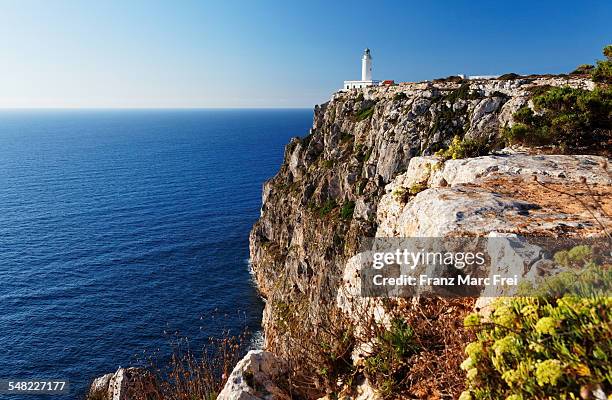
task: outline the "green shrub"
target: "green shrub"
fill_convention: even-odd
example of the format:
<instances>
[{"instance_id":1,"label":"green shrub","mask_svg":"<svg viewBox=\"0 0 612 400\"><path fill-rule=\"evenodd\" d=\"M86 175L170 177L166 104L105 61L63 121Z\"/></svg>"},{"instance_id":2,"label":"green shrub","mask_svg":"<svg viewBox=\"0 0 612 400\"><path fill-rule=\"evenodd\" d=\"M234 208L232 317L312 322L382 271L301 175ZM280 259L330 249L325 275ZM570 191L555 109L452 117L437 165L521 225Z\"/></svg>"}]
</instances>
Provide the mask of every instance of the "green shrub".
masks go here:
<instances>
[{"instance_id":1,"label":"green shrub","mask_svg":"<svg viewBox=\"0 0 612 400\"><path fill-rule=\"evenodd\" d=\"M549 298L559 298L567 294L578 295L583 297L604 296L612 293L612 270L598 265L592 247L585 245L580 245L567 250L557 252L554 256L554 262L565 270L534 283L525 282L520 285L518 294L522 296Z\"/></svg>"},{"instance_id":2,"label":"green shrub","mask_svg":"<svg viewBox=\"0 0 612 400\"><path fill-rule=\"evenodd\" d=\"M582 65L573 73L581 73L590 72L594 81L599 82L599 86L592 91L567 87L551 87L547 86L537 87L532 90L533 110L528 107L523 107L514 114L514 118L517 124L510 128L504 126L502 134L509 144L516 143L535 146L546 145L553 145L565 150L578 149L582 150L586 149L609 152L609 146L612 141L612 68L612 45L608 45L602 50L607 59L598 61L596 66Z\"/></svg>"},{"instance_id":3,"label":"green shrub","mask_svg":"<svg viewBox=\"0 0 612 400\"><path fill-rule=\"evenodd\" d=\"M565 268L564 272L543 279L536 289L530 284L521 286L518 293L526 297L497 299L488 318L483 319L479 314L469 314L463 323L477 331L477 341L466 346L465 351L468 357L461 366L467 373L467 389L463 398L483 399L508 398L580 398L582 389L600 387L609 393L612 381L612 326L609 313L612 299L609 295L612 288L611 271L594 263L595 256L592 246L580 245L567 250L557 252L554 256L555 263Z\"/></svg>"},{"instance_id":4,"label":"green shrub","mask_svg":"<svg viewBox=\"0 0 612 400\"><path fill-rule=\"evenodd\" d=\"M528 126L522 123L517 123L511 127L506 127L503 129L502 136L509 144L514 144L518 143L528 145L537 145L541 144L545 142L547 137L545 133L547 131L537 130L533 130Z\"/></svg>"},{"instance_id":5,"label":"green shrub","mask_svg":"<svg viewBox=\"0 0 612 400\"><path fill-rule=\"evenodd\" d=\"M507 73L498 77L499 80L513 80L521 77L521 75L514 73Z\"/></svg>"},{"instance_id":6,"label":"green shrub","mask_svg":"<svg viewBox=\"0 0 612 400\"><path fill-rule=\"evenodd\" d=\"M612 271L590 262L579 269L570 269L554 275L535 285L528 283L522 284L519 288L519 294L523 295L547 298L556 298L571 294L583 297L601 296L605 296L612 293Z\"/></svg>"},{"instance_id":7,"label":"green shrub","mask_svg":"<svg viewBox=\"0 0 612 400\"><path fill-rule=\"evenodd\" d=\"M400 202L404 202L407 193L406 188L405 188L401 186L398 186L393 189L392 194L392 195L396 201Z\"/></svg>"},{"instance_id":8,"label":"green shrub","mask_svg":"<svg viewBox=\"0 0 612 400\"><path fill-rule=\"evenodd\" d=\"M459 88L452 91L450 93L443 97L443 99L452 103L460 99L466 100L471 99L476 99L480 98L479 93L470 89L469 83L463 83Z\"/></svg>"},{"instance_id":9,"label":"green shrub","mask_svg":"<svg viewBox=\"0 0 612 400\"><path fill-rule=\"evenodd\" d=\"M595 68L590 71L594 81L603 83L608 84L612 84L612 45L608 45L603 48L603 53L607 60L601 60L597 61Z\"/></svg>"},{"instance_id":10,"label":"green shrub","mask_svg":"<svg viewBox=\"0 0 612 400\"><path fill-rule=\"evenodd\" d=\"M401 319L394 319L391 323L389 329L383 330L378 336L372 354L365 358L364 363L364 372L370 379L383 397L386 398L401 392L401 386L406 384L404 380L407 366L406 359L415 354L420 350L420 346L417 344L414 331L408 323Z\"/></svg>"},{"instance_id":11,"label":"green shrub","mask_svg":"<svg viewBox=\"0 0 612 400\"><path fill-rule=\"evenodd\" d=\"M357 96L355 100L356 102L360 102L364 100L364 95L361 91Z\"/></svg>"},{"instance_id":12,"label":"green shrub","mask_svg":"<svg viewBox=\"0 0 612 400\"><path fill-rule=\"evenodd\" d=\"M436 155L443 157L445 159L460 159L485 155L491 151L491 146L487 139L483 138L477 139L471 139L465 138L461 139L458 135L456 135L447 149L436 152Z\"/></svg>"},{"instance_id":13,"label":"green shrub","mask_svg":"<svg viewBox=\"0 0 612 400\"><path fill-rule=\"evenodd\" d=\"M448 76L444 78L438 78L434 79L434 82L445 82L460 83L465 80L461 77L457 75L451 75L453 76Z\"/></svg>"},{"instance_id":14,"label":"green shrub","mask_svg":"<svg viewBox=\"0 0 612 400\"><path fill-rule=\"evenodd\" d=\"M570 267L582 266L586 263L592 262L593 252L592 248L586 245L579 245L567 250L560 251L555 254L554 257L555 262L560 265L567 268Z\"/></svg>"},{"instance_id":15,"label":"green shrub","mask_svg":"<svg viewBox=\"0 0 612 400\"><path fill-rule=\"evenodd\" d=\"M356 117L357 121L362 121L372 116L374 112L374 105L372 105L368 107L363 109L359 112L358 112Z\"/></svg>"},{"instance_id":16,"label":"green shrub","mask_svg":"<svg viewBox=\"0 0 612 400\"><path fill-rule=\"evenodd\" d=\"M579 66L576 69L569 74L573 75L579 75L588 74L595 68L593 65L587 64L583 64Z\"/></svg>"},{"instance_id":17,"label":"green shrub","mask_svg":"<svg viewBox=\"0 0 612 400\"><path fill-rule=\"evenodd\" d=\"M519 143L529 145L553 145L568 148L595 147L605 146L612 134L612 88L597 88L591 91L566 87L553 87L533 97L534 111L525 106L519 109L513 116L517 124L511 128L504 128L503 135L510 144Z\"/></svg>"},{"instance_id":18,"label":"green shrub","mask_svg":"<svg viewBox=\"0 0 612 400\"><path fill-rule=\"evenodd\" d=\"M355 202L353 201L348 201L343 204L343 205L340 211L340 218L344 220L351 219L353 215L355 206Z\"/></svg>"},{"instance_id":19,"label":"green shrub","mask_svg":"<svg viewBox=\"0 0 612 400\"><path fill-rule=\"evenodd\" d=\"M409 188L409 192L411 195L415 195L427 189L427 184L422 182L420 183L415 183Z\"/></svg>"},{"instance_id":20,"label":"green shrub","mask_svg":"<svg viewBox=\"0 0 612 400\"><path fill-rule=\"evenodd\" d=\"M394 101L400 101L408 98L405 92L399 92L395 94L393 98Z\"/></svg>"},{"instance_id":21,"label":"green shrub","mask_svg":"<svg viewBox=\"0 0 612 400\"><path fill-rule=\"evenodd\" d=\"M477 330L477 340L467 345L464 351L468 357L460 366L467 373L467 390L462 394L461 399L553 399L580 398L581 389L600 385L609 392L612 382L612 326L609 313L612 302L612 297L581 297L567 295L557 300L530 297L506 298L497 300L487 320L473 313L464 319L466 326Z\"/></svg>"},{"instance_id":22,"label":"green shrub","mask_svg":"<svg viewBox=\"0 0 612 400\"><path fill-rule=\"evenodd\" d=\"M337 202L333 199L328 199L317 209L317 213L322 217L330 213L331 211L337 207Z\"/></svg>"},{"instance_id":23,"label":"green shrub","mask_svg":"<svg viewBox=\"0 0 612 400\"><path fill-rule=\"evenodd\" d=\"M410 196L414 196L428 188L426 182L418 182L411 185L408 189L402 186L398 186L393 189L392 194L395 200L401 203L406 203L410 197Z\"/></svg>"}]
</instances>

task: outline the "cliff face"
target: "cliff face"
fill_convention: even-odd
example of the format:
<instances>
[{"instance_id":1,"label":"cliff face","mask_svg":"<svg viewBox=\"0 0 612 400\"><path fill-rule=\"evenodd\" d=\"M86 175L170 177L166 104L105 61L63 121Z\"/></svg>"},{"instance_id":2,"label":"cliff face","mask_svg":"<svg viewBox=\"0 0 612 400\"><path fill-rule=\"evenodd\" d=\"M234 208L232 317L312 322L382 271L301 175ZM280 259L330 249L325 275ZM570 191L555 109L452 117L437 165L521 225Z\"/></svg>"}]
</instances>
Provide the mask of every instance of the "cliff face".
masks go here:
<instances>
[{"instance_id":1,"label":"cliff face","mask_svg":"<svg viewBox=\"0 0 612 400\"><path fill-rule=\"evenodd\" d=\"M446 207L439 201L440 193L422 193L423 204L406 208L402 205L393 206L385 187L401 175L410 177L410 185L426 183L430 177L414 178L422 169L412 167L412 172L407 173L411 160L418 161L417 156L427 156L448 146L455 135L473 139L494 138L500 135L500 128L512 124L512 114L528 103L530 94L538 86L568 86L592 90L594 84L585 78L536 77L510 80L487 80L460 82L440 81L361 89L335 94L330 101L315 108L313 127L309 135L303 138L294 138L286 147L284 161L277 175L264 185L261 216L250 234L250 253L256 280L262 294L267 299L263 320L267 348L281 356L290 356L292 342L278 326L289 310L299 308L301 340L307 341L325 323L320 318L335 306L338 288L347 260L356 254L360 238L369 236L406 234L407 225L398 222L403 217L407 223L422 213L443 213ZM444 234L442 225L429 229L412 229L423 234ZM446 186L447 182L441 174L436 186ZM381 199L385 205L385 210L378 210ZM403 181L392 186L401 186Z\"/></svg>"}]
</instances>

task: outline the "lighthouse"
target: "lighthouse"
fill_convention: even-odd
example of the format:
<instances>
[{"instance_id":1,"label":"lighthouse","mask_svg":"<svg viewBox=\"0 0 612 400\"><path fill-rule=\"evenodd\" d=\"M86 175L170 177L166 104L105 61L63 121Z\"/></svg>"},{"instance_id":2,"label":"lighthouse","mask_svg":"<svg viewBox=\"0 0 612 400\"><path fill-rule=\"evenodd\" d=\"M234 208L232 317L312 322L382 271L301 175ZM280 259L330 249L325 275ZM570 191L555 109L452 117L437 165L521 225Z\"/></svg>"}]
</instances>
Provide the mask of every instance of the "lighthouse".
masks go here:
<instances>
[{"instance_id":1,"label":"lighthouse","mask_svg":"<svg viewBox=\"0 0 612 400\"><path fill-rule=\"evenodd\" d=\"M371 81L372 79L372 60L370 50L369 48L366 48L363 55L362 60L362 76L361 80L364 81Z\"/></svg>"},{"instance_id":2,"label":"lighthouse","mask_svg":"<svg viewBox=\"0 0 612 400\"><path fill-rule=\"evenodd\" d=\"M378 86L380 83L380 81L372 79L372 58L370 49L366 48L361 59L361 80L356 80L344 81L343 90L347 90L356 88L360 88L372 86Z\"/></svg>"}]
</instances>

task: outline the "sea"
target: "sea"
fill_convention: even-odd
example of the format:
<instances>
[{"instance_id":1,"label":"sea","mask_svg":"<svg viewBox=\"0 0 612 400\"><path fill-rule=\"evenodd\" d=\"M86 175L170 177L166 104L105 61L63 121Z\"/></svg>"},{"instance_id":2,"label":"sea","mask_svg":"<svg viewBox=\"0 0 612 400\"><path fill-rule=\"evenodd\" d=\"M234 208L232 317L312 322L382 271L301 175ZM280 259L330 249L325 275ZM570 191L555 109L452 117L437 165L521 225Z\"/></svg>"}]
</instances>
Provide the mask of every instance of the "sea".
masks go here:
<instances>
[{"instance_id":1,"label":"sea","mask_svg":"<svg viewBox=\"0 0 612 400\"><path fill-rule=\"evenodd\" d=\"M282 161L284 147L291 137L305 135L312 123L312 109L196 109L186 110L0 110L0 380L69 380L69 392L64 395L0 395L1 399L83 399L93 378L126 366L141 365L152 355L158 360L169 357L176 338L187 339L193 350L227 330L236 335L246 329L256 333L260 328L262 305L249 271L248 233L260 214L262 184L276 173Z\"/></svg>"}]
</instances>

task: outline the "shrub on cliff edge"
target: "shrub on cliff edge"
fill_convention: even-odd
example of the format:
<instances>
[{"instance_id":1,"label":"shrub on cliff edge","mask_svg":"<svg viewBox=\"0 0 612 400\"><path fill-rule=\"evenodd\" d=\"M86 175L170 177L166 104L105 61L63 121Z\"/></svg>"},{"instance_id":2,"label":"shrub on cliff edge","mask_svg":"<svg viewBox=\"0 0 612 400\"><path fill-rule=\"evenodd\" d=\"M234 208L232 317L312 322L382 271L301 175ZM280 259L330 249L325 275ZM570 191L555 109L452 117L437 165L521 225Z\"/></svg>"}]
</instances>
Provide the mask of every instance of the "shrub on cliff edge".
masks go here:
<instances>
[{"instance_id":1,"label":"shrub on cliff edge","mask_svg":"<svg viewBox=\"0 0 612 400\"><path fill-rule=\"evenodd\" d=\"M467 389L460 399L531 399L558 398L567 399L590 398L594 392L610 394L612 390L612 323L609 312L612 300L608 295L610 288L610 273L595 264L592 249L588 246L577 246L567 251L559 251L554 258L556 263L577 273L568 279L568 270L560 274L546 278L537 290L528 289L529 297L503 298L497 300L487 319L475 313L466 317L464 326L477 330L477 340L467 345L464 351L468 357L460 367L467 372ZM527 288L520 288L524 293Z\"/></svg>"},{"instance_id":2,"label":"shrub on cliff edge","mask_svg":"<svg viewBox=\"0 0 612 400\"><path fill-rule=\"evenodd\" d=\"M466 371L468 390L462 395L461 399L489 399L580 398L581 390L603 390L610 394L612 373L610 354L612 354L612 328L609 311L612 301L611 297L582 297L567 295L553 302L532 297L499 299L489 320L483 320L477 313L466 316L465 325L477 329L477 340L467 345L464 351L468 357L460 366Z\"/></svg>"},{"instance_id":3,"label":"shrub on cliff edge","mask_svg":"<svg viewBox=\"0 0 612 400\"><path fill-rule=\"evenodd\" d=\"M416 341L415 333L411 326L407 324L404 320L397 318L392 321L388 329L379 333L376 339L376 343L373 350L373 354L365 358L364 363L364 372L372 381L378 389L383 398L388 398L402 391L402 381L409 367L406 362L407 359L418 352L419 346Z\"/></svg>"},{"instance_id":4,"label":"shrub on cliff edge","mask_svg":"<svg viewBox=\"0 0 612 400\"><path fill-rule=\"evenodd\" d=\"M564 151L585 151L609 152L612 141L612 68L612 44L604 48L603 52L607 60L598 61L597 66L591 69L584 67L584 71L590 70L593 80L600 84L592 91L567 87L542 87L534 90L532 99L533 109L527 106L520 108L513 116L516 123L513 127L503 127L502 134L509 144L517 143L532 146L552 145Z\"/></svg>"},{"instance_id":5,"label":"shrub on cliff edge","mask_svg":"<svg viewBox=\"0 0 612 400\"><path fill-rule=\"evenodd\" d=\"M472 139L466 138L461 139L457 134L453 139L448 148L436 152L436 155L446 159L459 159L482 156L487 154L491 151L492 147L488 140L485 138Z\"/></svg>"},{"instance_id":6,"label":"shrub on cliff edge","mask_svg":"<svg viewBox=\"0 0 612 400\"><path fill-rule=\"evenodd\" d=\"M607 60L598 60L595 67L590 71L594 81L608 84L612 84L612 45L606 45L602 51Z\"/></svg>"},{"instance_id":7,"label":"shrub on cliff edge","mask_svg":"<svg viewBox=\"0 0 612 400\"><path fill-rule=\"evenodd\" d=\"M569 149L605 147L612 137L612 88L597 88L592 91L567 87L553 87L541 94L534 96L532 100L534 106L533 110L526 106L521 108L514 114L514 118L517 123L511 128L505 128L503 134L508 142L537 146L544 145L554 145L564 149Z\"/></svg>"}]
</instances>

